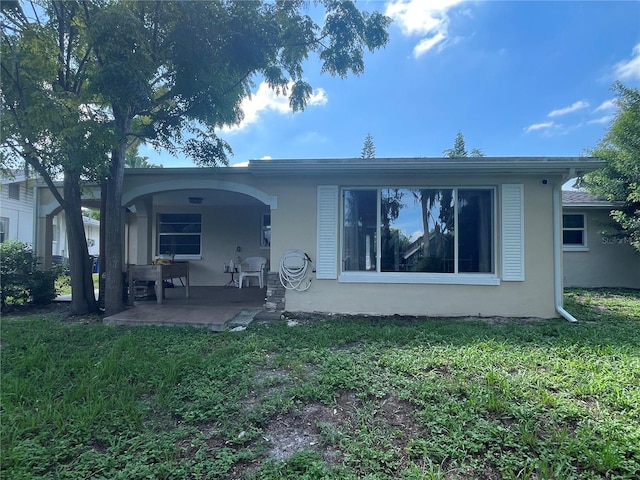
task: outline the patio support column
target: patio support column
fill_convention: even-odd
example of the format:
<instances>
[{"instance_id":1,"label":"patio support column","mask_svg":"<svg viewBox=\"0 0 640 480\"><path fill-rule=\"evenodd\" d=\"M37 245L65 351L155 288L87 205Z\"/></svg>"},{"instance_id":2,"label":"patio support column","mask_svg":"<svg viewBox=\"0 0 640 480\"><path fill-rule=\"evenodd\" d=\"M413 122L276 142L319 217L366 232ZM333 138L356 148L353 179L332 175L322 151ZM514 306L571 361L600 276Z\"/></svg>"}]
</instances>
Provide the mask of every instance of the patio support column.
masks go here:
<instances>
[{"instance_id":1,"label":"patio support column","mask_svg":"<svg viewBox=\"0 0 640 480\"><path fill-rule=\"evenodd\" d=\"M131 228L129 241L133 251L132 250L130 260L139 265L151 264L152 260L153 223L151 218L152 212L152 202L151 198L146 198L139 201L134 204L136 213L134 222L135 228Z\"/></svg>"},{"instance_id":2,"label":"patio support column","mask_svg":"<svg viewBox=\"0 0 640 480\"><path fill-rule=\"evenodd\" d=\"M44 241L42 244L42 248L44 249L42 257L44 262L43 268L47 270L51 269L52 265L52 255L53 233L53 214L47 214L44 219L45 224L44 233Z\"/></svg>"}]
</instances>

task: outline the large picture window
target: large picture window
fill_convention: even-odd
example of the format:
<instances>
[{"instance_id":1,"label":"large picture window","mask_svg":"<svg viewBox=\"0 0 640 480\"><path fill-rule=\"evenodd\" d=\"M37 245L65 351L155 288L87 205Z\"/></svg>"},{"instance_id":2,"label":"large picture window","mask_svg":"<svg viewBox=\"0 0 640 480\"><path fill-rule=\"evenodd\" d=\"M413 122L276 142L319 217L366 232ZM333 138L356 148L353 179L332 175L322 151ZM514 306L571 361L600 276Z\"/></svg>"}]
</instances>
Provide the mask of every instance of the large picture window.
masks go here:
<instances>
[{"instance_id":1,"label":"large picture window","mask_svg":"<svg viewBox=\"0 0 640 480\"><path fill-rule=\"evenodd\" d=\"M171 214L158 214L158 230L159 234L158 243L158 254L185 255L200 255L201 251L201 214L171 213Z\"/></svg>"},{"instance_id":2,"label":"large picture window","mask_svg":"<svg viewBox=\"0 0 640 480\"><path fill-rule=\"evenodd\" d=\"M343 189L342 272L366 271L389 272L464 273L494 273L494 189L444 188L384 188L380 189Z\"/></svg>"}]
</instances>

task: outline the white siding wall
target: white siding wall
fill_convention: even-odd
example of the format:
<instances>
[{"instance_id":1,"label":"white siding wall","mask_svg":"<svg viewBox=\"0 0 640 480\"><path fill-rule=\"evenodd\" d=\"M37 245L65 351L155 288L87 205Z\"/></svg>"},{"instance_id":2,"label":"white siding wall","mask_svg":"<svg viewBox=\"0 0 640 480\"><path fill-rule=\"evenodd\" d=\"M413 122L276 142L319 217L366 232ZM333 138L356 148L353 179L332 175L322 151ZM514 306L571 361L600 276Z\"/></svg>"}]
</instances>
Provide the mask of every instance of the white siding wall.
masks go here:
<instances>
[{"instance_id":1,"label":"white siding wall","mask_svg":"<svg viewBox=\"0 0 640 480\"><path fill-rule=\"evenodd\" d=\"M6 239L12 239L19 240L31 246L34 241L34 211L33 207L34 197L34 189L32 185L33 181L28 180L16 182L20 185L20 196L19 200L9 198L9 183L4 181L0 187L0 217L6 217L9 222L7 235L5 235Z\"/></svg>"}]
</instances>

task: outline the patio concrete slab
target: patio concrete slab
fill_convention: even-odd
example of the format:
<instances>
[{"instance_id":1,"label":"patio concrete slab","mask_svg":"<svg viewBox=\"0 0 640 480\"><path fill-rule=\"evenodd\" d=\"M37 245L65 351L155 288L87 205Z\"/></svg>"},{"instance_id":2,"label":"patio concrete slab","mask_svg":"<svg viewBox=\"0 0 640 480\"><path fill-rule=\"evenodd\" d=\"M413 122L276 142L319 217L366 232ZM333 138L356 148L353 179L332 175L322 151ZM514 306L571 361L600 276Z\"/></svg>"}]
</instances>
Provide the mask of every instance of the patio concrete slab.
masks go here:
<instances>
[{"instance_id":1,"label":"patio concrete slab","mask_svg":"<svg viewBox=\"0 0 640 480\"><path fill-rule=\"evenodd\" d=\"M234 326L248 326L255 316L262 311L266 289L253 288L201 287L191 287L191 298L185 299L183 287L165 289L165 299L160 306L154 299L144 300L136 300L133 306L117 314L104 318L103 321L108 324L121 325L189 326L205 328L215 331L222 331Z\"/></svg>"}]
</instances>

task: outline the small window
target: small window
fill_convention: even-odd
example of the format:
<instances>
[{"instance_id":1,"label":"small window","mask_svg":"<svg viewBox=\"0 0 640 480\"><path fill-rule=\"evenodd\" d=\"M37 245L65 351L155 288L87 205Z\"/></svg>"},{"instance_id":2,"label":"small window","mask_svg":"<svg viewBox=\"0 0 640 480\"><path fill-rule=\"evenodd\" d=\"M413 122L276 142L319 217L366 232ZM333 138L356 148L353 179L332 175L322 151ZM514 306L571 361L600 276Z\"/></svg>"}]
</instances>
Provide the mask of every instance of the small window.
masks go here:
<instances>
[{"instance_id":1,"label":"small window","mask_svg":"<svg viewBox=\"0 0 640 480\"><path fill-rule=\"evenodd\" d=\"M8 186L8 197L11 199L20 200L20 184L18 183L10 183Z\"/></svg>"},{"instance_id":2,"label":"small window","mask_svg":"<svg viewBox=\"0 0 640 480\"><path fill-rule=\"evenodd\" d=\"M585 218L585 214L563 214L563 246L570 248L582 248L586 247Z\"/></svg>"},{"instance_id":3,"label":"small window","mask_svg":"<svg viewBox=\"0 0 640 480\"><path fill-rule=\"evenodd\" d=\"M9 219L5 217L0 217L0 243L2 243L6 241L8 235L8 231Z\"/></svg>"},{"instance_id":4,"label":"small window","mask_svg":"<svg viewBox=\"0 0 640 480\"><path fill-rule=\"evenodd\" d=\"M158 254L183 255L200 255L201 251L201 214L158 214Z\"/></svg>"},{"instance_id":5,"label":"small window","mask_svg":"<svg viewBox=\"0 0 640 480\"><path fill-rule=\"evenodd\" d=\"M271 217L270 213L262 215L261 234L261 241L260 246L263 248L269 248L271 241Z\"/></svg>"}]
</instances>

